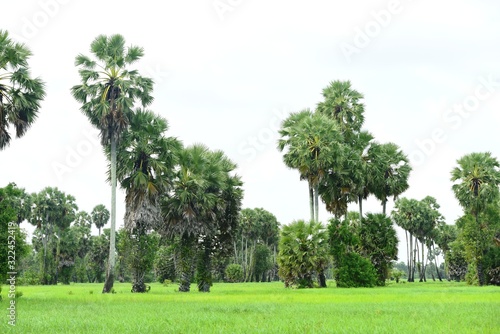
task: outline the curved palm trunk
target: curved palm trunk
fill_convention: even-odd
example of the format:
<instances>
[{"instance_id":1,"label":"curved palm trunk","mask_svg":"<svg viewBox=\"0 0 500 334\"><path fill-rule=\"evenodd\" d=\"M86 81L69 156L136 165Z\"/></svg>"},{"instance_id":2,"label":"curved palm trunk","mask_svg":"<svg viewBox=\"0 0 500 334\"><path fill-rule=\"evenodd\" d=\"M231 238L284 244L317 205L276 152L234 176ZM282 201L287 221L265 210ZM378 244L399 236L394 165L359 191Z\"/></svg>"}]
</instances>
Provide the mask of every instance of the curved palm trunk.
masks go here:
<instances>
[{"instance_id":1,"label":"curved palm trunk","mask_svg":"<svg viewBox=\"0 0 500 334\"><path fill-rule=\"evenodd\" d=\"M109 293L112 291L114 280L115 256L115 236L116 214L116 186L117 182L116 171L116 165L117 155L116 140L113 136L111 139L111 212L110 216L111 220L110 233L110 248L108 261L108 265L105 282L102 293Z\"/></svg>"}]
</instances>

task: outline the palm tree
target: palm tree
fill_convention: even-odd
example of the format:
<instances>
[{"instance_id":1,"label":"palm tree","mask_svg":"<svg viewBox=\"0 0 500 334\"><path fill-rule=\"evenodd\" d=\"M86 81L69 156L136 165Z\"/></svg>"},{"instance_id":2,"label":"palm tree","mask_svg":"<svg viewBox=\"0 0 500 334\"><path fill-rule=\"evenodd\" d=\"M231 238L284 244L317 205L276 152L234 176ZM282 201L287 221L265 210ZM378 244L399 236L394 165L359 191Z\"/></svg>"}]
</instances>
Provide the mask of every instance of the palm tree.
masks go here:
<instances>
[{"instance_id":1,"label":"palm tree","mask_svg":"<svg viewBox=\"0 0 500 334\"><path fill-rule=\"evenodd\" d=\"M137 70L128 70L127 67L140 59L144 53L142 48L135 46L125 47L125 41L122 35L113 35L108 37L100 34L91 44L91 52L98 60L93 60L89 57L81 54L76 57L75 64L79 69L82 84L73 86L71 90L75 99L82 104L81 109L95 127L100 130L101 144L106 147L110 145L111 185L111 212L110 251L106 279L103 289L103 293L111 292L114 280L115 252L116 200L116 170L117 146L123 133L127 130L129 118L133 111L134 104L138 101L144 107L152 103L153 99L151 95L153 84L152 79L140 76Z\"/></svg>"},{"instance_id":2,"label":"palm tree","mask_svg":"<svg viewBox=\"0 0 500 334\"><path fill-rule=\"evenodd\" d=\"M148 238L147 234L157 227L161 219L160 208L160 196L168 191L176 161L177 152L180 148L180 144L176 139L163 137L169 126L166 120L149 111L137 110L130 118L130 131L125 133L119 146L117 177L120 181L121 185L126 191L126 208L124 225L133 254L132 258L138 261L131 261L133 273L133 283L132 292L146 292L144 277L147 271L151 269L152 260L146 256L148 243Z\"/></svg>"},{"instance_id":3,"label":"palm tree","mask_svg":"<svg viewBox=\"0 0 500 334\"><path fill-rule=\"evenodd\" d=\"M195 145L180 151L179 156L179 164L174 175L172 191L168 193L162 205L164 224L161 232L171 238L180 237L180 282L179 291L186 292L190 291L191 276L194 268L194 259L196 252L197 243L201 237L214 235L214 231L217 212L222 204L219 195L219 190L223 181L221 174L214 165L210 158L211 152L204 145Z\"/></svg>"},{"instance_id":4,"label":"palm tree","mask_svg":"<svg viewBox=\"0 0 500 334\"><path fill-rule=\"evenodd\" d=\"M326 287L326 282L324 278L324 271L328 265L328 243L327 232L319 222L313 221L307 222L299 220L283 227L281 234L278 260L279 266L279 275L284 281L286 287L295 284L304 287L313 287L313 275L317 276L320 282L320 287Z\"/></svg>"},{"instance_id":5,"label":"palm tree","mask_svg":"<svg viewBox=\"0 0 500 334\"><path fill-rule=\"evenodd\" d=\"M101 228L105 226L109 220L110 216L110 214L106 207L102 204L98 204L100 205L95 206L92 211L91 214L91 220L94 225L98 228L99 236L101 235Z\"/></svg>"},{"instance_id":6,"label":"palm tree","mask_svg":"<svg viewBox=\"0 0 500 334\"><path fill-rule=\"evenodd\" d=\"M343 154L343 138L337 125L334 121L325 116L311 112L308 108L298 113L293 113L283 122L279 133L281 137L278 142L278 149L281 153L286 149L283 159L286 165L290 168L297 169L300 175L300 180L308 180L309 190L311 220L318 221L319 193L318 189L322 179L329 172L339 165Z\"/></svg>"},{"instance_id":7,"label":"palm tree","mask_svg":"<svg viewBox=\"0 0 500 334\"><path fill-rule=\"evenodd\" d=\"M327 87L323 89L323 93L324 101L318 103L316 111L337 121L340 127L341 131L345 137L347 142L350 142L351 136L355 133L360 131L364 121L364 105L361 101L364 95L360 93L352 88L350 81L338 81L331 82Z\"/></svg>"},{"instance_id":8,"label":"palm tree","mask_svg":"<svg viewBox=\"0 0 500 334\"><path fill-rule=\"evenodd\" d=\"M22 137L27 131L36 119L40 107L40 103L45 96L45 86L40 78L32 78L29 71L28 59L32 54L30 50L23 44L14 42L10 39L7 31L0 30L0 151L10 145L11 137L9 130L10 125L14 127L17 139Z\"/></svg>"},{"instance_id":9,"label":"palm tree","mask_svg":"<svg viewBox=\"0 0 500 334\"><path fill-rule=\"evenodd\" d=\"M484 153L472 153L464 156L457 161L458 166L453 169L451 173L451 181L454 182L452 189L457 199L466 212L472 214L477 221L478 216L485 208L489 204L494 203L498 198L499 192L500 176L499 163L497 159L493 157L489 151Z\"/></svg>"},{"instance_id":10,"label":"palm tree","mask_svg":"<svg viewBox=\"0 0 500 334\"><path fill-rule=\"evenodd\" d=\"M492 156L490 152L483 153L472 153L464 156L457 161L458 166L453 169L451 173L452 189L459 203L463 208L466 213L474 216L475 223L464 224L469 226L474 225L473 229L466 229L476 232L477 235L469 233L464 233L471 236L466 239L466 243L470 243L471 255L471 264L475 266L477 277L480 285L486 284L483 269L483 257L485 249L480 240L486 228L487 223L481 223L479 218L482 213L486 211L487 207L492 204L497 205L499 196L500 173L498 160ZM461 219L467 222L467 215Z\"/></svg>"},{"instance_id":11,"label":"palm tree","mask_svg":"<svg viewBox=\"0 0 500 334\"><path fill-rule=\"evenodd\" d=\"M411 168L407 157L395 143L378 144L374 143L369 150L369 155L375 159L368 171L373 177L371 193L382 202L383 212L386 215L386 205L391 195L396 200L400 194L406 191L409 187L408 181Z\"/></svg>"}]
</instances>

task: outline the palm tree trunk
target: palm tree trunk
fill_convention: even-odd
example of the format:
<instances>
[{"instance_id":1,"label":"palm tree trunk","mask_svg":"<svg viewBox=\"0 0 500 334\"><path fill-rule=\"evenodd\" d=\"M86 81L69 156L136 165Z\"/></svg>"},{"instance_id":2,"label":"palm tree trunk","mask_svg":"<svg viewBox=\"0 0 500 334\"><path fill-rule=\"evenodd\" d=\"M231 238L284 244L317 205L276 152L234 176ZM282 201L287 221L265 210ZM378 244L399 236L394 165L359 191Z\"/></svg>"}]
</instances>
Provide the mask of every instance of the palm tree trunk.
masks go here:
<instances>
[{"instance_id":1,"label":"palm tree trunk","mask_svg":"<svg viewBox=\"0 0 500 334\"><path fill-rule=\"evenodd\" d=\"M197 272L198 290L200 292L210 292L210 288L212 284L211 265L211 259L210 255L211 251L211 240L205 240L199 259Z\"/></svg>"},{"instance_id":2,"label":"palm tree trunk","mask_svg":"<svg viewBox=\"0 0 500 334\"><path fill-rule=\"evenodd\" d=\"M314 219L314 192L313 188L311 184L309 184L309 188L310 212L310 218L312 222Z\"/></svg>"},{"instance_id":3,"label":"palm tree trunk","mask_svg":"<svg viewBox=\"0 0 500 334\"><path fill-rule=\"evenodd\" d=\"M409 248L410 247L408 241L408 232L406 229L405 232L406 243L407 257L407 265L408 275L407 277L409 278L410 259Z\"/></svg>"},{"instance_id":4,"label":"palm tree trunk","mask_svg":"<svg viewBox=\"0 0 500 334\"><path fill-rule=\"evenodd\" d=\"M432 242L432 246L434 259L434 263L436 268L438 278L440 282L442 282L442 278L440 274L439 268L437 264L437 258L435 250L434 242Z\"/></svg>"},{"instance_id":5,"label":"palm tree trunk","mask_svg":"<svg viewBox=\"0 0 500 334\"><path fill-rule=\"evenodd\" d=\"M113 135L111 138L111 212L110 216L111 220L110 233L110 248L109 252L108 265L105 282L102 293L109 293L112 291L114 280L115 254L115 236L116 214L116 187L117 183L116 170L117 150L116 146L116 139Z\"/></svg>"},{"instance_id":6,"label":"palm tree trunk","mask_svg":"<svg viewBox=\"0 0 500 334\"><path fill-rule=\"evenodd\" d=\"M191 277L193 266L193 258L194 238L190 236L182 235L180 243L180 277L179 292L190 292Z\"/></svg>"},{"instance_id":7,"label":"palm tree trunk","mask_svg":"<svg viewBox=\"0 0 500 334\"><path fill-rule=\"evenodd\" d=\"M318 222L319 222L319 185L315 185L314 190L314 198L315 204L314 202L315 208L315 221Z\"/></svg>"},{"instance_id":8,"label":"palm tree trunk","mask_svg":"<svg viewBox=\"0 0 500 334\"><path fill-rule=\"evenodd\" d=\"M413 266L412 254L413 244L413 237L411 232L410 231L409 246L409 256L408 275L408 282L413 282L412 272Z\"/></svg>"},{"instance_id":9,"label":"palm tree trunk","mask_svg":"<svg viewBox=\"0 0 500 334\"><path fill-rule=\"evenodd\" d=\"M387 201L385 199L382 203L383 209L383 213L385 216L386 212L386 205Z\"/></svg>"}]
</instances>

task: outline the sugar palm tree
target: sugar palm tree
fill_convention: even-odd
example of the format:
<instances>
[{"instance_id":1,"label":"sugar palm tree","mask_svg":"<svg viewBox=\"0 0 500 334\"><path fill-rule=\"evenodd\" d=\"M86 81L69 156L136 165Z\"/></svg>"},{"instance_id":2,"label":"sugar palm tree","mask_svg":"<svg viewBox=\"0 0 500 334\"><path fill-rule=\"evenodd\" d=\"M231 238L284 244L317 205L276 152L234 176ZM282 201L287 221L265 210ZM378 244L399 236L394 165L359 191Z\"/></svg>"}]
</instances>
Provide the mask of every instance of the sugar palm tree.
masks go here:
<instances>
[{"instance_id":1,"label":"sugar palm tree","mask_svg":"<svg viewBox=\"0 0 500 334\"><path fill-rule=\"evenodd\" d=\"M483 258L486 246L480 240L484 238L487 224L484 218L480 219L481 215L486 212L489 205L498 205L500 178L500 165L497 159L492 156L490 152L483 153L472 153L464 156L457 161L458 166L453 169L451 173L451 181L454 182L452 189L459 203L463 208L465 212L471 216L465 216L461 218L464 229L466 243L468 243L470 264L475 267L479 285L486 284L483 269ZM473 220L468 218L472 216Z\"/></svg>"},{"instance_id":2,"label":"sugar palm tree","mask_svg":"<svg viewBox=\"0 0 500 334\"><path fill-rule=\"evenodd\" d=\"M144 53L142 48L135 46L125 47L125 41L122 35L114 35L110 36L100 35L91 44L91 52L96 60L80 53L76 58L75 64L78 68L82 83L71 88L71 92L76 100L82 104L80 109L87 117L92 125L100 131L101 143L104 147L110 146L111 184L111 211L110 252L106 279L103 289L103 293L111 292L114 280L115 252L116 198L116 170L117 146L123 133L127 130L130 116L136 103L146 106L153 102L151 94L153 83L152 79L143 77L135 70L129 70L128 67L140 59Z\"/></svg>"},{"instance_id":3,"label":"sugar palm tree","mask_svg":"<svg viewBox=\"0 0 500 334\"><path fill-rule=\"evenodd\" d=\"M369 173L373 176L373 181L371 185L371 192L381 201L384 215L386 212L386 206L387 202L392 195L395 201L401 194L409 188L408 180L411 170L407 156L401 150L397 145L393 143L379 144L375 143L369 150L369 155L375 160L371 165Z\"/></svg>"},{"instance_id":4,"label":"sugar palm tree","mask_svg":"<svg viewBox=\"0 0 500 334\"><path fill-rule=\"evenodd\" d=\"M290 168L297 169L300 175L300 180L308 180L309 190L311 220L318 221L319 197L319 186L324 176L331 170L336 168L340 163L343 153L343 138L337 125L334 121L323 115L312 113L308 108L298 113L293 113L283 122L279 133L281 137L278 142L278 150L282 152L285 151L283 158L285 164Z\"/></svg>"},{"instance_id":5,"label":"sugar palm tree","mask_svg":"<svg viewBox=\"0 0 500 334\"><path fill-rule=\"evenodd\" d=\"M483 211L488 204L494 203L498 200L499 191L498 187L500 183L500 173L498 160L492 156L489 151L484 153L472 153L464 156L457 161L458 166L453 169L451 173L451 181L454 182L452 189L459 203L467 213L472 214L477 220L479 213Z\"/></svg>"},{"instance_id":6,"label":"sugar palm tree","mask_svg":"<svg viewBox=\"0 0 500 334\"><path fill-rule=\"evenodd\" d=\"M363 94L352 88L350 81L341 81L337 80L330 83L322 92L325 101L318 103L316 111L337 121L347 141L350 141L352 133L353 134L360 131L364 121L364 105L361 101L363 98Z\"/></svg>"},{"instance_id":7,"label":"sugar palm tree","mask_svg":"<svg viewBox=\"0 0 500 334\"><path fill-rule=\"evenodd\" d=\"M162 233L171 238L178 237L180 241L180 281L179 292L189 292L197 244L200 236L208 236L213 234L214 225L218 210L221 203L218 191L222 182L221 174L212 170L210 158L211 152L204 145L195 145L180 151L179 156L179 164L174 175L172 189L168 194L162 204L162 210L164 222Z\"/></svg>"},{"instance_id":8,"label":"sugar palm tree","mask_svg":"<svg viewBox=\"0 0 500 334\"><path fill-rule=\"evenodd\" d=\"M32 78L29 71L28 60L32 53L25 45L12 41L9 36L7 31L0 30L0 150L5 149L10 143L12 137L8 130L11 125L14 129L16 138L21 138L35 121L40 108L40 103L45 96L45 86L40 78Z\"/></svg>"},{"instance_id":9,"label":"sugar palm tree","mask_svg":"<svg viewBox=\"0 0 500 334\"><path fill-rule=\"evenodd\" d=\"M99 235L101 235L101 229L108 223L110 216L110 214L106 207L102 204L98 204L100 205L95 206L92 211L91 214L91 220L94 225L98 228Z\"/></svg>"},{"instance_id":10,"label":"sugar palm tree","mask_svg":"<svg viewBox=\"0 0 500 334\"><path fill-rule=\"evenodd\" d=\"M117 176L121 185L126 191L126 207L124 225L127 234L130 250L133 254L131 263L133 274L133 292L146 292L144 277L147 271L151 269L152 259L147 257L148 238L147 234L158 226L161 219L160 210L160 196L168 191L170 185L178 150L180 149L180 144L175 138L168 138L164 136L168 128L168 124L166 120L149 111L143 110L137 110L130 118L130 130L125 133L119 146Z\"/></svg>"}]
</instances>

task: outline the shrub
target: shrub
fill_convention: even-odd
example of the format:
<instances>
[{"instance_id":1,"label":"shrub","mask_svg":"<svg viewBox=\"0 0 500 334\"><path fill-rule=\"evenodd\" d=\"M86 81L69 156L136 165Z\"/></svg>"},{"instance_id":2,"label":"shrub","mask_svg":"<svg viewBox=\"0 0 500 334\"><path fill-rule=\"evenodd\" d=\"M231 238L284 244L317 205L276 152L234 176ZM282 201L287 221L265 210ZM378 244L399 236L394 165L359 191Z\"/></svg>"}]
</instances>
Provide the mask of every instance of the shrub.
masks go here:
<instances>
[{"instance_id":1,"label":"shrub","mask_svg":"<svg viewBox=\"0 0 500 334\"><path fill-rule=\"evenodd\" d=\"M225 271L226 281L232 283L239 282L243 281L243 269L241 265L237 264L231 264L226 267Z\"/></svg>"},{"instance_id":2,"label":"shrub","mask_svg":"<svg viewBox=\"0 0 500 334\"><path fill-rule=\"evenodd\" d=\"M403 272L397 269L393 269L392 272L392 278L393 276L397 284L398 282L399 284L399 281L401 277L403 274Z\"/></svg>"},{"instance_id":3,"label":"shrub","mask_svg":"<svg viewBox=\"0 0 500 334\"><path fill-rule=\"evenodd\" d=\"M371 261L363 257L356 253L347 253L336 270L336 274L335 276L337 287L347 288L356 287L374 287L377 283L377 273Z\"/></svg>"}]
</instances>

